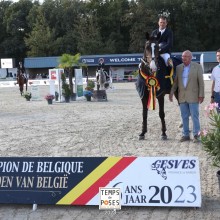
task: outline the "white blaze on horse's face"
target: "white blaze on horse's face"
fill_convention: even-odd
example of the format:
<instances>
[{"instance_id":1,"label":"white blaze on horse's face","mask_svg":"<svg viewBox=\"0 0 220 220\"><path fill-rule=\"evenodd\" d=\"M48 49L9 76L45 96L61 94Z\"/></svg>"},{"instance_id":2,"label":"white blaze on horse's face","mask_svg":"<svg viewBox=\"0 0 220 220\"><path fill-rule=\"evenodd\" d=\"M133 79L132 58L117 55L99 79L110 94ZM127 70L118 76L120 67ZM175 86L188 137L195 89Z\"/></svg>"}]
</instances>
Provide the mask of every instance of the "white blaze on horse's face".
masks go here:
<instances>
[{"instance_id":1,"label":"white blaze on horse's face","mask_svg":"<svg viewBox=\"0 0 220 220\"><path fill-rule=\"evenodd\" d=\"M157 68L155 61L155 52L154 54L155 46L157 44L153 43L151 44L152 58L152 59L150 63L150 67L152 71L152 72L156 72Z\"/></svg>"}]
</instances>

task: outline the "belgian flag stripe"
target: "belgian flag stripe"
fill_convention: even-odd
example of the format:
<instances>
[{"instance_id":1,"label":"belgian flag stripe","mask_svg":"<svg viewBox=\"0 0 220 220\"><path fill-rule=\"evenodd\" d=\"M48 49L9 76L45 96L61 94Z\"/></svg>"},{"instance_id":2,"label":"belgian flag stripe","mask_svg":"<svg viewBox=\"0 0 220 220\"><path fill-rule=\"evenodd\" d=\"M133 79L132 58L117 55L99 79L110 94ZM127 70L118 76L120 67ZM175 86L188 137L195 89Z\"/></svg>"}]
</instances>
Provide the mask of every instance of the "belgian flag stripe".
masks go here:
<instances>
[{"instance_id":1,"label":"belgian flag stripe","mask_svg":"<svg viewBox=\"0 0 220 220\"><path fill-rule=\"evenodd\" d=\"M121 160L122 157L109 157L105 160L95 169L87 176L80 182L71 190L61 199L55 204L59 205L67 205L71 204L92 185L101 177L112 167Z\"/></svg>"},{"instance_id":2,"label":"belgian flag stripe","mask_svg":"<svg viewBox=\"0 0 220 220\"><path fill-rule=\"evenodd\" d=\"M111 181L127 167L137 158L135 157L124 157L117 163L113 166L102 176L92 185L82 194L74 201L73 201L72 205L86 205L99 191L99 187L104 187Z\"/></svg>"}]
</instances>

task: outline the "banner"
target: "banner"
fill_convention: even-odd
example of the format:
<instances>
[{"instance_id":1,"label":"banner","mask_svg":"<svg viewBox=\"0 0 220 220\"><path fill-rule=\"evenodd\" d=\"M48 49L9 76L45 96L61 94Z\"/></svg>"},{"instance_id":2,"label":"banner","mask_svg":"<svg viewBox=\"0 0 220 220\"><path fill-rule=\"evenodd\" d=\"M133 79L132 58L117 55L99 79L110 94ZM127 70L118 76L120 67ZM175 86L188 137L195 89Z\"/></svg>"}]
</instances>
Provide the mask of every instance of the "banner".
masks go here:
<instances>
[{"instance_id":1,"label":"banner","mask_svg":"<svg viewBox=\"0 0 220 220\"><path fill-rule=\"evenodd\" d=\"M201 193L199 169L199 160L195 157L73 157L59 157L53 158L49 157L7 158L0 158L0 203L44 204L71 205L100 205L99 187L104 187L111 188L113 187L121 189L121 206L172 206L201 207Z\"/></svg>"},{"instance_id":2,"label":"banner","mask_svg":"<svg viewBox=\"0 0 220 220\"><path fill-rule=\"evenodd\" d=\"M14 63L14 59L12 58L5 58L1 59L1 68L14 68L15 67Z\"/></svg>"},{"instance_id":3,"label":"banner","mask_svg":"<svg viewBox=\"0 0 220 220\"><path fill-rule=\"evenodd\" d=\"M58 94L58 100L59 102L64 101L64 99L62 95L62 89L61 74L65 73L64 72L64 69L49 69L49 78L50 90L50 94L54 95L55 96L56 91ZM57 86L57 87L55 86L56 84Z\"/></svg>"},{"instance_id":4,"label":"banner","mask_svg":"<svg viewBox=\"0 0 220 220\"><path fill-rule=\"evenodd\" d=\"M40 100L40 92L39 85L33 85L32 83L31 88L31 97L32 95L31 99L34 101L35 100Z\"/></svg>"},{"instance_id":5,"label":"banner","mask_svg":"<svg viewBox=\"0 0 220 220\"><path fill-rule=\"evenodd\" d=\"M76 69L74 70L75 72L75 91L77 95L78 100L80 98L78 97L83 97L83 80L82 73L82 69Z\"/></svg>"}]
</instances>

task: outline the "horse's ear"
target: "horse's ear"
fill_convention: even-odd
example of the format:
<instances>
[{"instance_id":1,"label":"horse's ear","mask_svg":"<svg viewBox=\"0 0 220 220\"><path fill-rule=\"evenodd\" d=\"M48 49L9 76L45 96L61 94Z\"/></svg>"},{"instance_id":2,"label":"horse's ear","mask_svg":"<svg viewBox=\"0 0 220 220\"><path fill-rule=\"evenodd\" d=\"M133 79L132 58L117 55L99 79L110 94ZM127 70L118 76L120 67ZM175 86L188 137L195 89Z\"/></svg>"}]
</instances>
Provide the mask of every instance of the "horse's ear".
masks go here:
<instances>
[{"instance_id":1,"label":"horse's ear","mask_svg":"<svg viewBox=\"0 0 220 220\"><path fill-rule=\"evenodd\" d=\"M156 37L157 40L159 40L161 36L161 32L159 32Z\"/></svg>"},{"instance_id":2,"label":"horse's ear","mask_svg":"<svg viewBox=\"0 0 220 220\"><path fill-rule=\"evenodd\" d=\"M146 36L145 34L146 40L149 40L150 36L148 32L146 32Z\"/></svg>"}]
</instances>

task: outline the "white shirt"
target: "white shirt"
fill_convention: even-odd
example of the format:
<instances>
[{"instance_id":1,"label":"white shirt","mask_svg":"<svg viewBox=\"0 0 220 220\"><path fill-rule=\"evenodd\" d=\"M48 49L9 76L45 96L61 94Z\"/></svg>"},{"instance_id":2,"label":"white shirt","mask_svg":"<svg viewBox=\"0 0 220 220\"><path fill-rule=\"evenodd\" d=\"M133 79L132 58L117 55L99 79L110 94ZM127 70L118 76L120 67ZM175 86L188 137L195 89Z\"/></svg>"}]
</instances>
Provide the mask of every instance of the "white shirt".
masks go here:
<instances>
[{"instance_id":1,"label":"white shirt","mask_svg":"<svg viewBox=\"0 0 220 220\"><path fill-rule=\"evenodd\" d=\"M216 92L220 92L220 64L216 66L215 66L212 71L211 80L214 80L215 82L214 91Z\"/></svg>"},{"instance_id":2,"label":"white shirt","mask_svg":"<svg viewBox=\"0 0 220 220\"><path fill-rule=\"evenodd\" d=\"M159 29L159 32L161 32L161 35L165 32L166 28L162 30Z\"/></svg>"}]
</instances>

